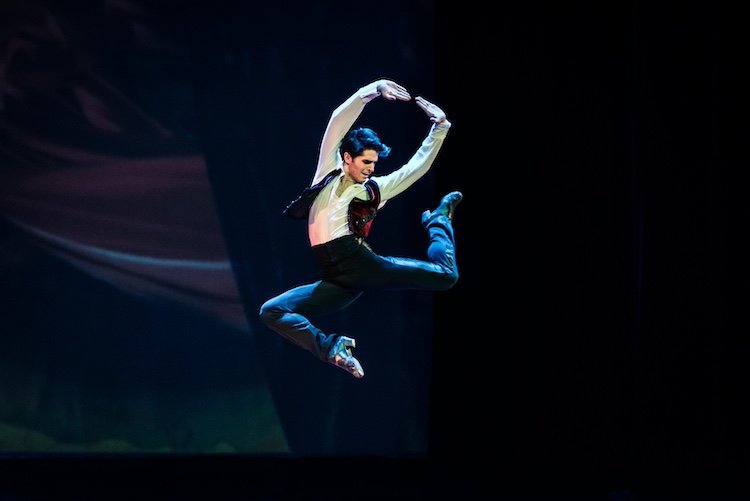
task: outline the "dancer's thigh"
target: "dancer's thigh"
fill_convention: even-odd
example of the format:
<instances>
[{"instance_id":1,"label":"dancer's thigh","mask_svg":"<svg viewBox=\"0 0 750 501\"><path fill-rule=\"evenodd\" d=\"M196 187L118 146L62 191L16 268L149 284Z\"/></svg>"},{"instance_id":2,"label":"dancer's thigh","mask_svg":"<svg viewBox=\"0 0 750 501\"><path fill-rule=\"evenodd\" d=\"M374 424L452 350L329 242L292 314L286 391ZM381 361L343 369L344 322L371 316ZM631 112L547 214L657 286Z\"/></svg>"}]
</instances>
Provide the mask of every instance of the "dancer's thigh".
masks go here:
<instances>
[{"instance_id":1,"label":"dancer's thigh","mask_svg":"<svg viewBox=\"0 0 750 501\"><path fill-rule=\"evenodd\" d=\"M356 286L361 290L399 290L408 289L437 290L444 288L443 283L446 278L446 270L437 264L410 258L388 257L368 253L364 255L342 275L334 278L342 286Z\"/></svg>"},{"instance_id":2,"label":"dancer's thigh","mask_svg":"<svg viewBox=\"0 0 750 501\"><path fill-rule=\"evenodd\" d=\"M326 281L319 281L314 283L299 286L289 290L274 299L274 306L290 312L299 313L305 315L316 315L332 313L341 310L356 300L363 293L360 291L342 287Z\"/></svg>"}]
</instances>

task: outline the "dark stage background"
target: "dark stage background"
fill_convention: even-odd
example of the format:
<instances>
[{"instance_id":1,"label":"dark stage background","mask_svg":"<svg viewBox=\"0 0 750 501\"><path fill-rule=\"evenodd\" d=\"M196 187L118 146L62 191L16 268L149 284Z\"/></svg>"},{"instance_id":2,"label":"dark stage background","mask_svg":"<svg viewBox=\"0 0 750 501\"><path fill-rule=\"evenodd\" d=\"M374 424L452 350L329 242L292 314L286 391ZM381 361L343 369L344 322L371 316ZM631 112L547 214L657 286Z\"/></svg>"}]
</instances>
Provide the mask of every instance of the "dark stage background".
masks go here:
<instances>
[{"instance_id":1,"label":"dark stage background","mask_svg":"<svg viewBox=\"0 0 750 501\"><path fill-rule=\"evenodd\" d=\"M15 498L135 499L446 499L747 500L747 375L741 342L748 325L735 319L734 267L729 258L738 197L732 174L740 164L735 91L748 24L727 2L533 2L487 10L451 2L414 1L391 5L320 2L32 1L4 0L0 5L0 464L0 493ZM455 219L461 280L448 292L367 293L341 314L319 320L322 328L354 334L367 376L360 381L292 346L258 322L256 309L272 294L317 278L302 223L287 220L280 212L313 175L318 143L330 112L358 87L383 76L391 78L444 107L454 126L431 172L379 213L370 242L383 253L422 256L426 242L418 215L453 188L465 192ZM393 170L411 155L430 126L416 105L378 101L369 104L359 122L374 127L395 151L378 168Z\"/></svg>"}]
</instances>

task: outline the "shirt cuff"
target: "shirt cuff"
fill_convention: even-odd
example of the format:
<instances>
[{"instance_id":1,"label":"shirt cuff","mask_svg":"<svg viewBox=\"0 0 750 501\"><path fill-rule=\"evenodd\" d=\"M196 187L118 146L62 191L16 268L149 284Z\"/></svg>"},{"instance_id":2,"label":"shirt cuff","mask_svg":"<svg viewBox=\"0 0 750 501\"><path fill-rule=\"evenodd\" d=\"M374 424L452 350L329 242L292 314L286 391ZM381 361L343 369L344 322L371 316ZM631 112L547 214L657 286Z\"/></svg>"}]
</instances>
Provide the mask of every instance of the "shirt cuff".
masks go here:
<instances>
[{"instance_id":1,"label":"shirt cuff","mask_svg":"<svg viewBox=\"0 0 750 501\"><path fill-rule=\"evenodd\" d=\"M430 133L433 137L440 138L444 138L447 134L452 125L451 122L446 119L443 123L439 124L432 124Z\"/></svg>"}]
</instances>

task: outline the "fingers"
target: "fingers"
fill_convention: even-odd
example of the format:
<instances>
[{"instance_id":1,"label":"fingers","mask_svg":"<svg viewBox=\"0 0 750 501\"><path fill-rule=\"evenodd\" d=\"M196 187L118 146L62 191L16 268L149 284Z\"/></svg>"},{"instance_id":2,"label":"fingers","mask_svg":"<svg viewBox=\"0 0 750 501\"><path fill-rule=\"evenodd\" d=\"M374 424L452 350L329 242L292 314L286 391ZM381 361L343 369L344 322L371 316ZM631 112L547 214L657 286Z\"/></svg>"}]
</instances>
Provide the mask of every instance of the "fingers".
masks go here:
<instances>
[{"instance_id":1,"label":"fingers","mask_svg":"<svg viewBox=\"0 0 750 501\"><path fill-rule=\"evenodd\" d=\"M390 82L391 87L393 91L398 93L404 95L410 96L406 88L394 82Z\"/></svg>"},{"instance_id":2,"label":"fingers","mask_svg":"<svg viewBox=\"0 0 750 501\"><path fill-rule=\"evenodd\" d=\"M394 100L395 99L405 101L407 101L411 99L411 95L405 90L394 90L391 94L392 97L390 99Z\"/></svg>"},{"instance_id":3,"label":"fingers","mask_svg":"<svg viewBox=\"0 0 750 501\"><path fill-rule=\"evenodd\" d=\"M433 104L421 96L417 96L415 99L416 104L422 109L426 112L427 112L430 106L434 106Z\"/></svg>"},{"instance_id":4,"label":"fingers","mask_svg":"<svg viewBox=\"0 0 750 501\"><path fill-rule=\"evenodd\" d=\"M387 85L383 86L386 88L381 89L381 93L384 98L388 100L398 100L407 101L411 99L411 95L409 93L406 88L396 83L391 81L386 81Z\"/></svg>"},{"instance_id":5,"label":"fingers","mask_svg":"<svg viewBox=\"0 0 750 501\"><path fill-rule=\"evenodd\" d=\"M415 99L416 104L427 114L431 122L436 123L442 123L446 118L445 112L441 108L434 104L430 102L421 96L417 96Z\"/></svg>"}]
</instances>

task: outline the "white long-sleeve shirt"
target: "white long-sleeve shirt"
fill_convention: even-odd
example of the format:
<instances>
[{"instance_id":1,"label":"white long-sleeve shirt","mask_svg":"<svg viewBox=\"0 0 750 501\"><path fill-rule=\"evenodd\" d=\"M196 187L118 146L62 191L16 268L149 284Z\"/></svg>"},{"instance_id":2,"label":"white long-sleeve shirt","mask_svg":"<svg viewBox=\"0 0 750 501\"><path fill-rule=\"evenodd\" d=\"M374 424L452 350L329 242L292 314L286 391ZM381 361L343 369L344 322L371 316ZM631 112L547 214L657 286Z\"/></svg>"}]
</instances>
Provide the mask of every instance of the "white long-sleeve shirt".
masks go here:
<instances>
[{"instance_id":1,"label":"white long-sleeve shirt","mask_svg":"<svg viewBox=\"0 0 750 501\"><path fill-rule=\"evenodd\" d=\"M365 105L380 95L377 90L378 82L374 82L361 88L338 107L332 113L320 147L317 167L311 186L323 180L327 174L338 168L342 168L342 173L325 187L317 196L311 207L308 218L308 233L310 244L315 246L352 233L348 223L348 206L354 198L369 200L369 196L363 184L355 184L348 187L339 197L335 193L343 177L343 162L339 150L341 140L351 128L364 109ZM426 173L432 165L441 147L451 125L446 119L442 124L431 124L429 132L419 148L406 164L386 175L370 177L379 185L381 197L380 208L390 199L403 192Z\"/></svg>"}]
</instances>

